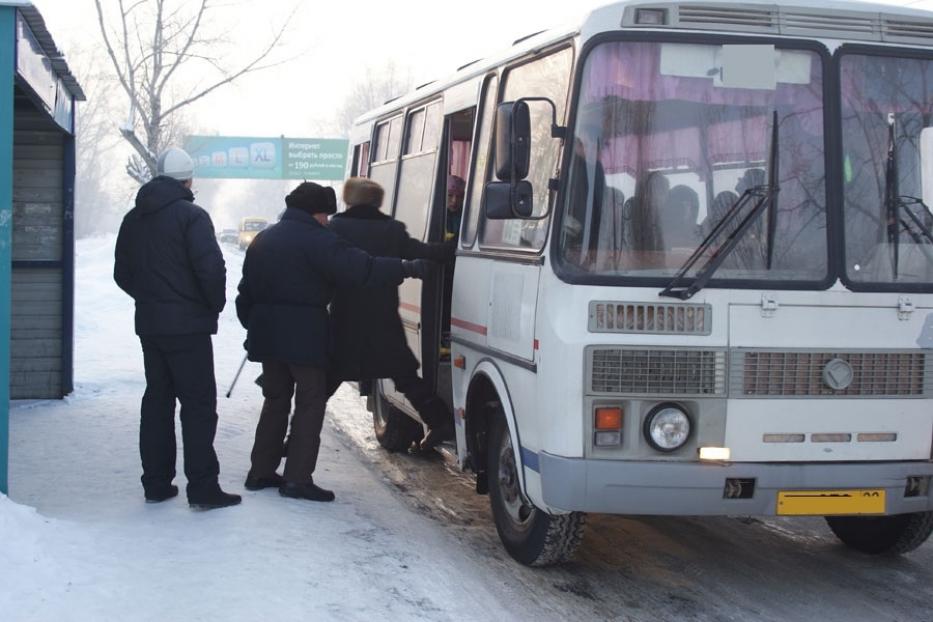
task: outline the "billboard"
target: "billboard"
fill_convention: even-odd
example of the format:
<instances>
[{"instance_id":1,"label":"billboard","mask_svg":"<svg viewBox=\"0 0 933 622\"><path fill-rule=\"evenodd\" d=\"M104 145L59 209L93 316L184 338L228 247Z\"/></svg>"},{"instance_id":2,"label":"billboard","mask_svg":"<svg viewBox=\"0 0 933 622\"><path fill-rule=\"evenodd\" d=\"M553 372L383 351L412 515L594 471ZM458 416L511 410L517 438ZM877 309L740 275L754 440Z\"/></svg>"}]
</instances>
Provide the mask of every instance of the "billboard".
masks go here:
<instances>
[{"instance_id":1,"label":"billboard","mask_svg":"<svg viewBox=\"0 0 933 622\"><path fill-rule=\"evenodd\" d=\"M344 178L348 145L348 141L343 139L232 137L206 136L189 136L185 143L185 149L195 160L195 178L234 179L257 179L338 181Z\"/></svg>"}]
</instances>

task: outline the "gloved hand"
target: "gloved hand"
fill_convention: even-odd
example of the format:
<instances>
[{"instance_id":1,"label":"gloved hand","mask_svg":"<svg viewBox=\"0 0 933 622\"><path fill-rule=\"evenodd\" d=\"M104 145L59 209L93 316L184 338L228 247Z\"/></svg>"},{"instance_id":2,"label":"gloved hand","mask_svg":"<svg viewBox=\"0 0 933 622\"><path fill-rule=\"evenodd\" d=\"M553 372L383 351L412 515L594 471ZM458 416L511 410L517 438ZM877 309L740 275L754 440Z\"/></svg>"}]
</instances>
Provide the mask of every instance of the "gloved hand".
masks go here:
<instances>
[{"instance_id":1,"label":"gloved hand","mask_svg":"<svg viewBox=\"0 0 933 622\"><path fill-rule=\"evenodd\" d=\"M430 260L420 259L416 259L414 260L402 260L402 266L403 272L407 278L415 278L423 280L428 275L431 264Z\"/></svg>"}]
</instances>

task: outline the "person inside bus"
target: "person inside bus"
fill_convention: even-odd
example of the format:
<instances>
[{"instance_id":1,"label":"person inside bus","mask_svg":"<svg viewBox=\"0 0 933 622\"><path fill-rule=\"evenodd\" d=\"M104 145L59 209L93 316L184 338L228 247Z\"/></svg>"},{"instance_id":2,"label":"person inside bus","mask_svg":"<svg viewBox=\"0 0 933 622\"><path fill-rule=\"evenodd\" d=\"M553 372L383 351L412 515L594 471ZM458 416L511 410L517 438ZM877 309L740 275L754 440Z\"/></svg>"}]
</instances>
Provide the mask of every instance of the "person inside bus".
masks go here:
<instances>
[{"instance_id":1,"label":"person inside bus","mask_svg":"<svg viewBox=\"0 0 933 622\"><path fill-rule=\"evenodd\" d=\"M419 361L408 346L399 311L399 295L397 285L338 287L330 308L331 325L333 332L333 363L328 384L328 394L332 395L343 381L363 381L384 378L392 379L397 390L404 394L428 427L428 433L420 443L424 452L453 437L453 415L447 405L435 393L432 387L418 375ZM332 218L330 225L332 231L373 256L409 259L424 259L447 263L452 261L456 242L428 244L412 238L406 230L405 225L380 211L385 192L377 182L364 178L349 178L344 185L343 198L348 209Z\"/></svg>"},{"instance_id":2,"label":"person inside bus","mask_svg":"<svg viewBox=\"0 0 933 622\"><path fill-rule=\"evenodd\" d=\"M664 248L664 233L661 229L661 223L660 219L662 208L666 203L670 187L667 177L658 171L651 171L641 179L641 183L637 184L633 204L632 218L633 250L646 252L659 251ZM644 267L656 267L656 259L645 262Z\"/></svg>"},{"instance_id":3,"label":"person inside bus","mask_svg":"<svg viewBox=\"0 0 933 622\"><path fill-rule=\"evenodd\" d=\"M661 225L666 248L670 250L678 249L685 250L692 250L698 242L697 218L699 210L699 197L694 190L685 185L678 185L671 189L664 206L661 221Z\"/></svg>"},{"instance_id":4,"label":"person inside bus","mask_svg":"<svg viewBox=\"0 0 933 622\"><path fill-rule=\"evenodd\" d=\"M456 175L450 174L447 180L446 203L445 240L455 239L459 235L465 196L465 188L466 184L464 179Z\"/></svg>"},{"instance_id":5,"label":"person inside bus","mask_svg":"<svg viewBox=\"0 0 933 622\"><path fill-rule=\"evenodd\" d=\"M570 169L570 185L568 209L563 227L567 240L566 247L576 249L579 254L578 264L583 265L595 260L594 256L599 246L599 230L602 223L603 198L606 188L605 172L596 147L590 138L591 132L584 129L574 143L574 151Z\"/></svg>"}]
</instances>

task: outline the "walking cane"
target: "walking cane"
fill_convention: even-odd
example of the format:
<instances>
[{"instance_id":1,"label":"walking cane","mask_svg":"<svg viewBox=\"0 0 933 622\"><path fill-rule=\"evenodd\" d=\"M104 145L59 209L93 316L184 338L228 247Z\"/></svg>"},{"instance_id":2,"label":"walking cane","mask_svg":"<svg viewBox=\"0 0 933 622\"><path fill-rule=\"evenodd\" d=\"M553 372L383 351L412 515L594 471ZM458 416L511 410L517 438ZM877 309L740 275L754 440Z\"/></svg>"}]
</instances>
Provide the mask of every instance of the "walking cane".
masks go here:
<instances>
[{"instance_id":1,"label":"walking cane","mask_svg":"<svg viewBox=\"0 0 933 622\"><path fill-rule=\"evenodd\" d=\"M230 398L240 376L247 361L248 354L246 354L243 359L235 376L226 395L227 398Z\"/></svg>"}]
</instances>

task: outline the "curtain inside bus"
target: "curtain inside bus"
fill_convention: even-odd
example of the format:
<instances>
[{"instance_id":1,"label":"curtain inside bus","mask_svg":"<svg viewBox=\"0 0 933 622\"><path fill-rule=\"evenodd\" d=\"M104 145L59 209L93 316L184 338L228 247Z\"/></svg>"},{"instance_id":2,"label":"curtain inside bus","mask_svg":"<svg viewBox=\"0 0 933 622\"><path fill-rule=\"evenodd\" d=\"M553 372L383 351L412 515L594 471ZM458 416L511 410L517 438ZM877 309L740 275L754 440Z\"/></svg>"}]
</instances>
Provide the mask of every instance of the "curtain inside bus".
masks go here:
<instances>
[{"instance_id":1,"label":"curtain inside bus","mask_svg":"<svg viewBox=\"0 0 933 622\"><path fill-rule=\"evenodd\" d=\"M745 190L766 183L773 112L778 112L780 144L780 187L774 267L767 270L763 218L758 222L716 274L720 279L822 280L828 271L821 59L815 52L773 49L774 88L726 86L720 67L724 46L641 42L605 43L594 49L585 62L560 230L560 257L570 272L624 276L671 277Z\"/></svg>"}]
</instances>

